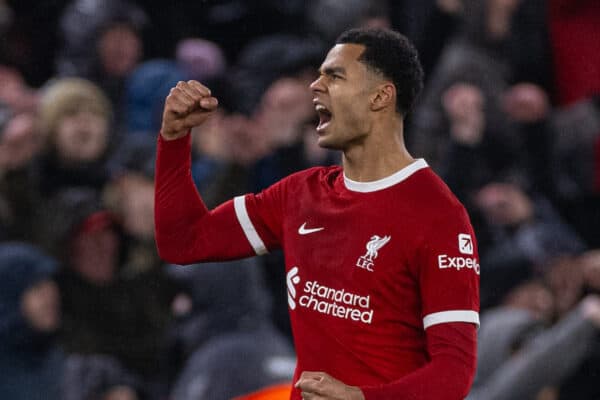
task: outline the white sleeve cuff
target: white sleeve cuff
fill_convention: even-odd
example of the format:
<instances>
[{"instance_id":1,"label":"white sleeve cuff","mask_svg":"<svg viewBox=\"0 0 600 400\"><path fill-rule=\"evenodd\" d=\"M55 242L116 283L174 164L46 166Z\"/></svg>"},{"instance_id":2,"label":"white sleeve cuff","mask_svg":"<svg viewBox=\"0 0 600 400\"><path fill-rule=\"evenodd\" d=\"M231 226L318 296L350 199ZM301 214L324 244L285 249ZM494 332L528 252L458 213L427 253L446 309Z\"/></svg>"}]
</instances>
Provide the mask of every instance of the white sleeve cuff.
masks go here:
<instances>
[{"instance_id":1,"label":"white sleeve cuff","mask_svg":"<svg viewBox=\"0 0 600 400\"><path fill-rule=\"evenodd\" d=\"M453 322L463 322L472 323L479 327L480 324L478 312L471 310L454 310L448 311L438 312L426 315L423 319L424 330L433 325L444 323Z\"/></svg>"},{"instance_id":2,"label":"white sleeve cuff","mask_svg":"<svg viewBox=\"0 0 600 400\"><path fill-rule=\"evenodd\" d=\"M248 214L245 202L245 196L238 196L234 198L234 207L237 218L243 230L246 237L257 255L262 255L268 253L268 251L263 241L262 241L250 219Z\"/></svg>"}]
</instances>

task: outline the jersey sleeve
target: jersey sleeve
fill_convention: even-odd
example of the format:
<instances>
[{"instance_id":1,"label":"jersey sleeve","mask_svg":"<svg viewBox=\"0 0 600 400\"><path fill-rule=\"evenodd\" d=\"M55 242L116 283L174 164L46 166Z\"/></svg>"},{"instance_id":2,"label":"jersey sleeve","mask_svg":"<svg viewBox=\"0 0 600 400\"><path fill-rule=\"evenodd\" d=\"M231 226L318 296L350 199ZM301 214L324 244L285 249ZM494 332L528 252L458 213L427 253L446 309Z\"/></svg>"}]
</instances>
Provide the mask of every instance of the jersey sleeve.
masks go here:
<instances>
[{"instance_id":1,"label":"jersey sleeve","mask_svg":"<svg viewBox=\"0 0 600 400\"><path fill-rule=\"evenodd\" d=\"M269 250L278 247L281 228L281 191L282 183L276 184L257 195L249 194L226 202L212 210L208 210L197 191L190 172L191 160L191 143L190 134L185 137L172 141L166 141L159 136L158 142L155 181L155 232L157 248L162 259L177 264L186 264L209 261L222 261L263 254Z\"/></svg>"},{"instance_id":2,"label":"jersey sleeve","mask_svg":"<svg viewBox=\"0 0 600 400\"><path fill-rule=\"evenodd\" d=\"M234 198L233 202L237 219L243 230L245 236L253 248L257 255L265 254L271 249L279 247L282 239L283 211L283 189L285 185L285 180L276 183L258 194L248 194Z\"/></svg>"},{"instance_id":3,"label":"jersey sleeve","mask_svg":"<svg viewBox=\"0 0 600 400\"><path fill-rule=\"evenodd\" d=\"M465 399L472 385L475 373L477 361L477 337L476 328L470 324L458 323L437 324L426 331L427 352L431 360L426 365L395 381L375 386L366 386L360 387L366 400L406 399L415 400L445 399L450 400L460 400Z\"/></svg>"},{"instance_id":4,"label":"jersey sleeve","mask_svg":"<svg viewBox=\"0 0 600 400\"><path fill-rule=\"evenodd\" d=\"M479 326L479 284L480 268L476 240L468 215L463 206L459 204L443 210L439 217L435 217L426 230L421 243L417 251L416 273L421 294L423 325L425 329L438 324L453 322L468 322Z\"/></svg>"}]
</instances>

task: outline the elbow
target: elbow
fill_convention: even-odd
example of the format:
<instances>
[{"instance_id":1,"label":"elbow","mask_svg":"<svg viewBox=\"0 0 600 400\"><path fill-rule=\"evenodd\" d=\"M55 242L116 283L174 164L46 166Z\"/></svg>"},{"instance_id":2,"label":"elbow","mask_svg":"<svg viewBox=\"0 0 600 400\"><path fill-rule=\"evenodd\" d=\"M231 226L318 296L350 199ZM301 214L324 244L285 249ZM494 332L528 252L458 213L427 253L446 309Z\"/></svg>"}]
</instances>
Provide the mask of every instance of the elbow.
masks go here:
<instances>
[{"instance_id":1,"label":"elbow","mask_svg":"<svg viewBox=\"0 0 600 400\"><path fill-rule=\"evenodd\" d=\"M167 240L159 235L156 235L156 246L159 258L165 262L170 264L183 265L193 264L196 261L190 257L184 250L183 246L179 243Z\"/></svg>"}]
</instances>

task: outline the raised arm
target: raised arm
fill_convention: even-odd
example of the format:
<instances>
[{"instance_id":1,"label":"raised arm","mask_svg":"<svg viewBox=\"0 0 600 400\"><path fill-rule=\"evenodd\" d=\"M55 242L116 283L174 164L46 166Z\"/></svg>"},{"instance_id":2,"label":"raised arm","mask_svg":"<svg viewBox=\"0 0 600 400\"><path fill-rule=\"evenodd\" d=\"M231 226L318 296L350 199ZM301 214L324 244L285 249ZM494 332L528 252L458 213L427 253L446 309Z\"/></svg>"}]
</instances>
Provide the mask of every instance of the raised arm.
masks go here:
<instances>
[{"instance_id":1,"label":"raised arm","mask_svg":"<svg viewBox=\"0 0 600 400\"><path fill-rule=\"evenodd\" d=\"M161 132L158 138L155 183L155 224L157 248L162 259L175 264L187 264L196 262L234 259L254 255L255 251L249 242L239 222L233 201L227 202L209 212L197 191L191 176L191 138L189 134L190 129L205 122L217 107L219 101L211 95L210 90L196 81L180 82L172 89L165 102Z\"/></svg>"}]
</instances>

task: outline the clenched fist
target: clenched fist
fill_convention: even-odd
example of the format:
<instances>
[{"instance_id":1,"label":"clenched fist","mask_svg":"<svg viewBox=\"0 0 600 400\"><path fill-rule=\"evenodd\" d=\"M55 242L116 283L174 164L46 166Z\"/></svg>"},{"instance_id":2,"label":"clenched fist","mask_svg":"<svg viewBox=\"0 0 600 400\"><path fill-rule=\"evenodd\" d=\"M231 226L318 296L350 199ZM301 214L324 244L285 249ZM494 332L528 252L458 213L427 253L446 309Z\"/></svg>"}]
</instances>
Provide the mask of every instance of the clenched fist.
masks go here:
<instances>
[{"instance_id":1,"label":"clenched fist","mask_svg":"<svg viewBox=\"0 0 600 400\"><path fill-rule=\"evenodd\" d=\"M191 80L186 82L180 81L170 92L165 101L161 131L163 138L167 140L173 140L186 135L190 129L203 123L214 111L218 105L217 99L211 95L211 90L194 80Z\"/></svg>"}]
</instances>

